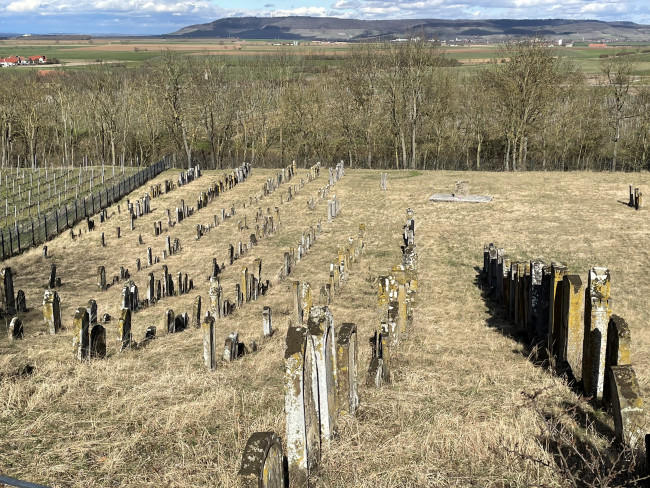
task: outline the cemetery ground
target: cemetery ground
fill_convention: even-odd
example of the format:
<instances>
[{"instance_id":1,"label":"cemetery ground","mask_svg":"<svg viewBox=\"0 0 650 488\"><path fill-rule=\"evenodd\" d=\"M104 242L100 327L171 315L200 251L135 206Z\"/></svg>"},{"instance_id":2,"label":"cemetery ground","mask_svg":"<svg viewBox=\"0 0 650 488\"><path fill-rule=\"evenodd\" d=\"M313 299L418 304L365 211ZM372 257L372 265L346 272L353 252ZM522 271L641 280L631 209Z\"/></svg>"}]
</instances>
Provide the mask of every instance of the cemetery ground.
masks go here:
<instances>
[{"instance_id":1,"label":"cemetery ground","mask_svg":"<svg viewBox=\"0 0 650 488\"><path fill-rule=\"evenodd\" d=\"M278 170L254 168L250 177L180 223L154 236L154 222L166 219L166 209L178 207L182 198L190 206L223 172L206 171L199 179L151 200L152 213L138 218L132 232L124 199L119 215L116 204L108 209L109 218L88 233L85 222L74 227L83 234L72 241L68 231L48 243L48 258L37 248L2 263L12 268L15 288L26 292L28 312L21 314L26 338L14 341L0 334L0 473L54 487L141 486L237 486L242 453L250 433L275 430L286 443L283 387L285 337L293 312L292 281L310 282L316 298L339 248L365 224L365 251L329 304L337 331L343 322L355 322L359 330L359 408L355 418L339 417L339 436L326 446L313 486L343 487L552 486L610 486L600 476L615 472L584 461L616 462L616 448L607 449L614 433L610 417L583 400L529 348L524 336L485 295L478 274L483 262L483 244L493 242L515 260L538 258L565 263L585 281L591 266L606 266L611 272L613 312L626 319L631 331L633 364L644 396L648 395L650 378L649 292L649 210L628 208L628 184L648 189L650 174L540 173L388 172L387 191L380 191L380 171L348 170L329 192L341 201L341 213L328 224L326 202L316 197L327 181L326 169L287 203L287 187L305 176L306 169L297 169L295 178L253 206L249 201ZM272 281L268 293L216 322L219 348L229 333L237 331L250 352L234 362L220 362L214 372L204 368L202 331L191 326L182 333L166 334L165 310L191 314L195 296L202 296L203 310L209 309L208 292L213 257L226 263L228 246L248 239L257 209L280 207L280 227L275 234L265 238L220 275L225 297L233 302L242 267L262 258L262 279ZM415 211L415 240L419 257L418 291L411 336L390 353L392 382L377 389L364 384L371 351L367 338L377 329L377 278L401 262L401 234L408 206ZM97 286L97 266L105 266L109 283L123 265L144 295L149 271L159 277L164 263L172 274L188 273L196 288L187 294L166 298L133 314L133 338L140 343L148 326L155 325L159 335L145 347L119 353L118 324L123 280L101 292ZM97 300L98 316L108 313L114 318L107 325L107 358L80 363L72 357L72 323L75 310L91 299ZM62 281L59 292L65 331L51 336L43 320L42 299L53 262ZM320 219L323 233L286 279L278 280L284 254ZM430 203L431 193L452 191L456 180L469 180L471 194L493 195L491 204ZM181 251L147 268L147 246L160 257L168 235L181 241ZM234 204L236 213L196 241L196 227ZM275 335L262 340L262 307L272 307ZM177 179L179 170L168 170L153 180ZM151 182L132 194L132 201L146 193ZM245 216L249 230L238 231L238 221ZM312 211L307 203L311 195L317 203ZM100 231L105 233L106 247L100 245Z\"/></svg>"}]
</instances>

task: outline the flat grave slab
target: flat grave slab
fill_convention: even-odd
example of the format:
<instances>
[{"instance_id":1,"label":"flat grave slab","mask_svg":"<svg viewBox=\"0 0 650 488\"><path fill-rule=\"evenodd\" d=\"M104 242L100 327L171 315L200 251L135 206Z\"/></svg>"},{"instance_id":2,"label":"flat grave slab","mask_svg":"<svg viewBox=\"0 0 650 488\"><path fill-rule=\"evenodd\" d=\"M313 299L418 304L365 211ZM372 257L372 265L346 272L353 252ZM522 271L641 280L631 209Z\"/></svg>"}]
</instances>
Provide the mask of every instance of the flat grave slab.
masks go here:
<instances>
[{"instance_id":1,"label":"flat grave slab","mask_svg":"<svg viewBox=\"0 0 650 488\"><path fill-rule=\"evenodd\" d=\"M492 201L493 197L492 196L476 195L460 195L441 193L437 193L432 195L429 199L429 201L434 202L456 202L479 203L484 203Z\"/></svg>"}]
</instances>

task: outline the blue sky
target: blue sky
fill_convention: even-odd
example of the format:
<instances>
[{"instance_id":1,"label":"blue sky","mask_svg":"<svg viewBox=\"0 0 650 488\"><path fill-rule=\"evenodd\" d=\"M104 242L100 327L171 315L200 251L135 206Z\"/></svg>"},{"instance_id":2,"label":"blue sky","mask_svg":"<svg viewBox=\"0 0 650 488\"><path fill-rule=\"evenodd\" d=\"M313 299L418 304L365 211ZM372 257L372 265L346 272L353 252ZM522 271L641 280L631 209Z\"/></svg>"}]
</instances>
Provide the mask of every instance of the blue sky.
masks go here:
<instances>
[{"instance_id":1,"label":"blue sky","mask_svg":"<svg viewBox=\"0 0 650 488\"><path fill-rule=\"evenodd\" d=\"M82 33L91 34L112 33L150 35L169 33L188 25L209 22L223 17L304 15L367 19L412 18L468 19L505 18L548 18L593 19L612 21L626 20L650 25L650 3L643 0L605 0L597 1L575 0L476 0L469 4L461 0L323 0L308 0L299 4L291 1L273 1L265 4L248 0L237 1L187 0L0 0L0 33Z\"/></svg>"}]
</instances>

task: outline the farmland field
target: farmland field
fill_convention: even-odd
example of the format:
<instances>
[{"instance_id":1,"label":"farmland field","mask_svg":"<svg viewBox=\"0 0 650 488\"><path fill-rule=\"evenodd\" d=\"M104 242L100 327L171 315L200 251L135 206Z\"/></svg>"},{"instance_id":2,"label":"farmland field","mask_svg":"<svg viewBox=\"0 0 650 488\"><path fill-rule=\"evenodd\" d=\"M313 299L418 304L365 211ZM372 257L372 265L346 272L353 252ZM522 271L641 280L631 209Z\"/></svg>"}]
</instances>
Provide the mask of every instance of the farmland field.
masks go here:
<instances>
[{"instance_id":1,"label":"farmland field","mask_svg":"<svg viewBox=\"0 0 650 488\"><path fill-rule=\"evenodd\" d=\"M349 43L326 43L302 41L296 46L291 45L291 41L273 40L207 39L194 40L180 39L123 38L98 38L89 40L27 40L21 39L0 41L0 55L14 54L24 56L45 54L49 59L59 59L63 65L70 67L101 63L127 63L127 65L136 65L158 58L164 50L171 50L193 55L209 55L233 57L278 54L300 55L314 57L346 56L359 44ZM563 47L557 51L570 59L587 74L599 73L600 55L611 55L623 49L645 51L648 46L636 44L632 46L612 46L605 48L590 48L585 46ZM444 48L448 56L459 60L466 71L485 64L497 56L499 45L471 45L469 46L448 46ZM650 75L650 53L642 52L638 58L637 74L645 76Z\"/></svg>"},{"instance_id":2,"label":"farmland field","mask_svg":"<svg viewBox=\"0 0 650 488\"><path fill-rule=\"evenodd\" d=\"M386 193L380 190L379 171L348 170L329 192L341 201L341 213L328 224L325 200L318 199L318 190L328 182L326 170L287 203L288 187L305 177L306 169L297 169L296 178L256 204L249 204L276 170L255 168L250 178L157 237L152 226L182 202L193 207L199 195L223 174L211 170L191 183L152 200L152 213L137 219L131 232L126 212L108 208L109 219L73 241L67 233L50 241L48 259L36 248L3 263L14 271L14 287L26 291L28 312L21 314L26 338L14 342L0 334L0 470L2 474L57 487L144 486L237 486L242 452L250 433L273 430L286 440L283 385L285 336L293 313L292 280L310 283L315 293L329 280L329 267L339 248L365 224L365 251L330 304L337 331L343 322L355 322L359 329L359 409L355 418L339 418L339 436L323 449L322 464L313 485L333 487L568 486L569 480L553 440L545 431L548 419L560 419L583 453L601 450L604 458L613 435L611 417L586 403L544 364L533 361L528 342L493 303L485 299L478 273L483 261L483 244L494 242L514 260L537 258L565 263L585 281L591 266L607 266L611 272L613 311L629 322L633 363L645 398L650 388L650 312L647 308L650 224L645 211L627 207L629 182L645 190L650 184L648 173L536 172L510 173L390 171ZM248 347L254 339L259 348L233 363L220 362L214 372L204 369L202 332L192 327L179 334L165 334L163 324L166 309L191 313L195 297L200 294L206 310L213 257L224 263L229 245L248 240L258 207L272 211L280 209L280 228L221 273L224 296L232 301L242 268L262 258L262 278L272 281L268 294L216 322L219 342L236 330ZM414 210L419 279L412 335L391 353L392 383L377 389L364 385L371 350L367 340L377 327L377 279L400 262L401 233L408 207ZM156 325L159 337L144 348L118 353L117 327L123 282L101 292L97 289L97 266L105 266L109 279L127 267L144 298L148 272L160 275L164 263L172 274L188 273L196 287L190 294L170 297L133 314L133 336L140 343L148 326ZM78 363L72 357L72 319L77 307L85 306L89 299L97 300L99 316L107 312L107 359ZM52 263L63 280L60 289L64 332L50 336L43 321L42 299ZM278 278L284 253L320 220L323 233L285 281ZM470 193L495 197L490 204L430 203L427 198L435 192L450 193L456 180L469 181ZM146 247L160 257L167 236L181 240L181 252L147 268ZM196 241L196 225L213 222L213 215L234 205L237 213ZM262 307L272 307L276 335L262 341ZM599 486L597 474L572 457L570 466L587 482ZM152 182L177 178L178 171L166 171ZM237 223L245 217L249 228L240 231ZM107 236L105 248L100 245L99 231ZM125 231L119 240L114 231L118 225ZM138 257L144 265L140 272L134 266ZM317 203L312 211L308 207L309 196Z\"/></svg>"}]
</instances>

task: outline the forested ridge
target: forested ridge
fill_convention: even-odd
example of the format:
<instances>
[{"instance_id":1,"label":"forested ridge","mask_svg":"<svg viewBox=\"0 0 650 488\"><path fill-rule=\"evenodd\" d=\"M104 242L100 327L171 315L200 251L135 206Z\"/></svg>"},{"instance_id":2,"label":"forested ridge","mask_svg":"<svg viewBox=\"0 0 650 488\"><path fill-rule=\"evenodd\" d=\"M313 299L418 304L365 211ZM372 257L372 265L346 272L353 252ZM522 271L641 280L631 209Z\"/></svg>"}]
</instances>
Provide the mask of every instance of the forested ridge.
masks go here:
<instances>
[{"instance_id":1,"label":"forested ridge","mask_svg":"<svg viewBox=\"0 0 650 488\"><path fill-rule=\"evenodd\" d=\"M635 52L603 57L597 82L588 83L581 72L543 43L521 42L504 45L493 62L475 70L461 69L434 43L416 38L408 42L357 45L345 56L280 54L247 57L187 56L168 50L147 64L133 68L111 65L46 72L3 69L0 73L0 158L3 165L76 164L86 156L95 163L129 162L145 166L172 152L179 165L200 164L207 168L220 168L247 160L257 165L276 166L295 160L299 165L344 160L352 167L377 168L507 170L648 170L650 115L650 89L635 74Z\"/></svg>"}]
</instances>

